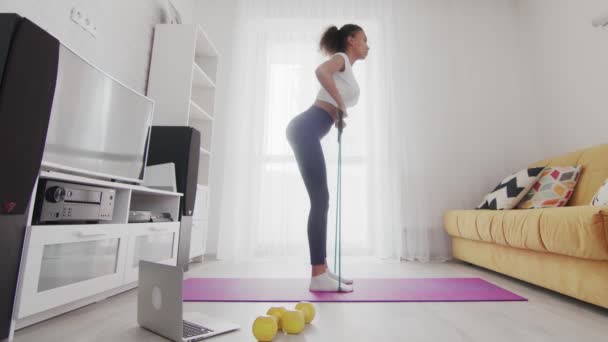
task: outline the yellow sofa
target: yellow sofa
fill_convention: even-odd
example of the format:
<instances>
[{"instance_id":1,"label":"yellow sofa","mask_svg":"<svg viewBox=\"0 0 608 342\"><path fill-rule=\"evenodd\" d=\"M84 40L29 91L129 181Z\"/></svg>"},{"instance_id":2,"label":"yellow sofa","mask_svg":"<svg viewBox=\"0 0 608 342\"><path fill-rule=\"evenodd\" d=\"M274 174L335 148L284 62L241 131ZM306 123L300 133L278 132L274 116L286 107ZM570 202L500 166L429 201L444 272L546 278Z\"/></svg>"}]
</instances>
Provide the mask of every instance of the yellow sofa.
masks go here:
<instances>
[{"instance_id":1,"label":"yellow sofa","mask_svg":"<svg viewBox=\"0 0 608 342\"><path fill-rule=\"evenodd\" d=\"M581 176L573 194L566 207L537 209L491 210L449 210L444 217L445 228L452 240L453 254L455 258L523 280L608 309L608 207L590 206L591 201L596 192L608 177L608 144L593 147L535 163L530 166L562 166L583 165Z\"/></svg>"}]
</instances>

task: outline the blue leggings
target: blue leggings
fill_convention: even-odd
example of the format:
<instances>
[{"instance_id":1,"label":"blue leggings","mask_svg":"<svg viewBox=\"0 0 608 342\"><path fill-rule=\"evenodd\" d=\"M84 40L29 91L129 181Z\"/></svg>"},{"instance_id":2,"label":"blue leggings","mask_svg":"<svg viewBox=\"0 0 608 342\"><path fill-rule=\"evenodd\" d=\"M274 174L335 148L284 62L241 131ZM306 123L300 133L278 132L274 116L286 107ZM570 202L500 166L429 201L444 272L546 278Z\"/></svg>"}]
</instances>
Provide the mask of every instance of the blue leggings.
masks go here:
<instances>
[{"instance_id":1,"label":"blue leggings","mask_svg":"<svg viewBox=\"0 0 608 342\"><path fill-rule=\"evenodd\" d=\"M290 121L287 127L286 134L288 140L294 153L310 199L310 210L308 218L308 236L311 265L321 265L325 263L326 253L327 227L327 217L329 206L329 195L325 160L320 141L330 130L334 122L329 113L319 107L311 106L308 110L298 115Z\"/></svg>"}]
</instances>

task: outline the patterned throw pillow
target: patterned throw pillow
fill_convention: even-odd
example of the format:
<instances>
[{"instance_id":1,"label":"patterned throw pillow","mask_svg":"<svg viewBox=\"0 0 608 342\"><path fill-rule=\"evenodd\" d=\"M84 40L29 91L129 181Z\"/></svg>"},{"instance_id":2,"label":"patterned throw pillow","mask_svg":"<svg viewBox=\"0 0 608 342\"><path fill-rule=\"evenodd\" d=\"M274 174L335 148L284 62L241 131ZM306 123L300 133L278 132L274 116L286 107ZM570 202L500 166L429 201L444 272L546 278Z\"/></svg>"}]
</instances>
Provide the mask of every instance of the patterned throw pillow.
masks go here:
<instances>
[{"instance_id":1,"label":"patterned throw pillow","mask_svg":"<svg viewBox=\"0 0 608 342\"><path fill-rule=\"evenodd\" d=\"M604 181L604 182L598 191L593 198L591 205L596 206L608 206L608 179Z\"/></svg>"},{"instance_id":2,"label":"patterned throw pillow","mask_svg":"<svg viewBox=\"0 0 608 342\"><path fill-rule=\"evenodd\" d=\"M579 166L570 167L547 167L541 174L537 183L532 188L517 207L521 209L560 207L565 205L570 198L578 181L583 166Z\"/></svg>"},{"instance_id":3,"label":"patterned throw pillow","mask_svg":"<svg viewBox=\"0 0 608 342\"><path fill-rule=\"evenodd\" d=\"M535 183L538 179L543 167L537 167L522 170L509 176L503 180L496 186L492 192L485 196L484 200L476 209L491 209L495 210L506 209L511 209L515 207Z\"/></svg>"}]
</instances>

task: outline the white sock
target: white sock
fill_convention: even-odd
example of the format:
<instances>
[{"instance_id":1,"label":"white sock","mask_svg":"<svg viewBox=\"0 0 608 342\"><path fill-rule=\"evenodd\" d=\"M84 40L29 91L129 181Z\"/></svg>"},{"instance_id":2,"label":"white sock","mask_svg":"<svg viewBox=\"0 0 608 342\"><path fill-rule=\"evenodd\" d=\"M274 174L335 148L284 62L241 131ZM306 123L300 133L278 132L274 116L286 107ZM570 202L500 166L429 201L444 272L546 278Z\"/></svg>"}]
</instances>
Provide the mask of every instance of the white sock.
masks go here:
<instances>
[{"instance_id":1,"label":"white sock","mask_svg":"<svg viewBox=\"0 0 608 342\"><path fill-rule=\"evenodd\" d=\"M309 290L312 291L335 292L352 292L353 290L352 285L342 283L340 286L337 280L333 279L328 271L327 271L322 274L312 277L310 283Z\"/></svg>"},{"instance_id":2,"label":"white sock","mask_svg":"<svg viewBox=\"0 0 608 342\"><path fill-rule=\"evenodd\" d=\"M341 282L345 284L350 285L354 283L355 282L351 279L347 278L343 276L340 277L332 272L328 270L327 272L328 272L331 278L337 281L338 281L339 278Z\"/></svg>"}]
</instances>

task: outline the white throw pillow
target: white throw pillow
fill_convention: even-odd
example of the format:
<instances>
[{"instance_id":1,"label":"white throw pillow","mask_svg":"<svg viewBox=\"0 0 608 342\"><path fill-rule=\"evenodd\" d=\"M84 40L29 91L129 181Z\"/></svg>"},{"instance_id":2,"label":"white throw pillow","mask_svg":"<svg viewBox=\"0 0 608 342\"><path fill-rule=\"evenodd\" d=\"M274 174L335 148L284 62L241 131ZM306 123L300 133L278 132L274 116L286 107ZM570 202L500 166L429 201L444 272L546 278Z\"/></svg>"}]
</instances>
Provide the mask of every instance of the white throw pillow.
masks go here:
<instances>
[{"instance_id":1,"label":"white throw pillow","mask_svg":"<svg viewBox=\"0 0 608 342\"><path fill-rule=\"evenodd\" d=\"M592 200L591 205L596 206L608 206L608 178L602 185L595 195Z\"/></svg>"},{"instance_id":2,"label":"white throw pillow","mask_svg":"<svg viewBox=\"0 0 608 342\"><path fill-rule=\"evenodd\" d=\"M524 169L514 174L510 175L504 179L495 187L493 191L486 195L482 203L476 209L491 209L495 210L510 209L514 208L527 193L537 180L544 167L537 167Z\"/></svg>"}]
</instances>

